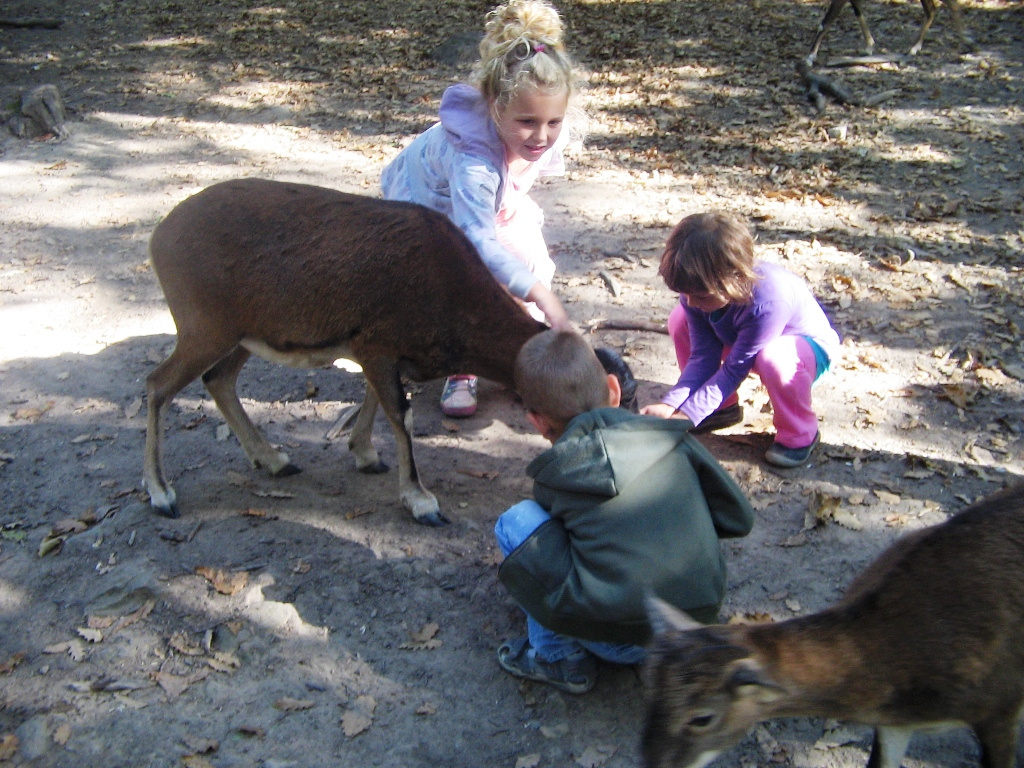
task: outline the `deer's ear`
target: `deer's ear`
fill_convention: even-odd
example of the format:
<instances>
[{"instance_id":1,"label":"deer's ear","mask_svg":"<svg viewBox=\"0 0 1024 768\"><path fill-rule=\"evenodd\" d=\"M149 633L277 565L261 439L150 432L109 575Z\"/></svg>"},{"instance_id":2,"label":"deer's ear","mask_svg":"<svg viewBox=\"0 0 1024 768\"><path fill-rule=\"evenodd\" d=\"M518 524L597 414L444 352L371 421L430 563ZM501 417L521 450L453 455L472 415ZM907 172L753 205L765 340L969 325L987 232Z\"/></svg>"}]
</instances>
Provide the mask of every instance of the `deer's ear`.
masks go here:
<instances>
[{"instance_id":1,"label":"deer's ear","mask_svg":"<svg viewBox=\"0 0 1024 768\"><path fill-rule=\"evenodd\" d=\"M652 595L646 595L645 603L648 619L656 635L672 632L681 632L699 629L704 626L693 619L684 612L672 606L666 602Z\"/></svg>"},{"instance_id":2,"label":"deer's ear","mask_svg":"<svg viewBox=\"0 0 1024 768\"><path fill-rule=\"evenodd\" d=\"M749 657L737 661L731 669L726 682L727 688L735 698L754 699L760 702L765 702L778 699L785 690L766 675L763 669L756 661Z\"/></svg>"}]
</instances>

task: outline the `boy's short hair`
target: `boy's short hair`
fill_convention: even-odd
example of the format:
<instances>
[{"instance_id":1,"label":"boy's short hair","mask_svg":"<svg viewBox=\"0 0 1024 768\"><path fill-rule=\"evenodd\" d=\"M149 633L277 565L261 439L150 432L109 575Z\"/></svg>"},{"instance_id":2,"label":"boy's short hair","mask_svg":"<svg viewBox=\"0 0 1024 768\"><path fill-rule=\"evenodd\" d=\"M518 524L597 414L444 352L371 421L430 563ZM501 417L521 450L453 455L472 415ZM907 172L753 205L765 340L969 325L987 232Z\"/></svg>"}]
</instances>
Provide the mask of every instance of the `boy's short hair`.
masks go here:
<instances>
[{"instance_id":1,"label":"boy's short hair","mask_svg":"<svg viewBox=\"0 0 1024 768\"><path fill-rule=\"evenodd\" d=\"M521 349L516 359L514 376L517 391L527 409L564 424L579 414L610 405L610 395L606 373L589 343L578 333L573 331L549 329L531 337Z\"/></svg>"},{"instance_id":2,"label":"boy's short hair","mask_svg":"<svg viewBox=\"0 0 1024 768\"><path fill-rule=\"evenodd\" d=\"M753 240L749 228L738 219L722 212L713 211L688 216L681 220L669 237L661 259L659 273L671 290L683 294L712 294L730 303L744 304L750 301L757 277L754 268Z\"/></svg>"}]
</instances>

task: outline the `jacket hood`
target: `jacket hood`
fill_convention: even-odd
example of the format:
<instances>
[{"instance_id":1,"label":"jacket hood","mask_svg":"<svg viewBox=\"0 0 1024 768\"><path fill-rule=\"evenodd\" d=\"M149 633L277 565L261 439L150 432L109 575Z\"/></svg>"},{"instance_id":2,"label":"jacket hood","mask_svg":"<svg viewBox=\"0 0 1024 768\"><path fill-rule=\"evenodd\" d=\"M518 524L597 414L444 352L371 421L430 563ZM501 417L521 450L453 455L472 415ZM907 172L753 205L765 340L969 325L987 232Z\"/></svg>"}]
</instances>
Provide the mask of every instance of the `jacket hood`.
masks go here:
<instances>
[{"instance_id":1,"label":"jacket hood","mask_svg":"<svg viewBox=\"0 0 1024 768\"><path fill-rule=\"evenodd\" d=\"M618 495L622 489L677 447L692 426L687 420L635 416L619 408L601 408L580 415L570 421L564 434L546 451L531 462L526 471L537 483L556 491L587 494L608 498Z\"/></svg>"},{"instance_id":2,"label":"jacket hood","mask_svg":"<svg viewBox=\"0 0 1024 768\"><path fill-rule=\"evenodd\" d=\"M457 150L489 161L495 168L503 169L505 165L504 148L493 121L487 101L477 89L467 84L459 84L447 88L442 97L439 113L441 124L450 140Z\"/></svg>"}]
</instances>

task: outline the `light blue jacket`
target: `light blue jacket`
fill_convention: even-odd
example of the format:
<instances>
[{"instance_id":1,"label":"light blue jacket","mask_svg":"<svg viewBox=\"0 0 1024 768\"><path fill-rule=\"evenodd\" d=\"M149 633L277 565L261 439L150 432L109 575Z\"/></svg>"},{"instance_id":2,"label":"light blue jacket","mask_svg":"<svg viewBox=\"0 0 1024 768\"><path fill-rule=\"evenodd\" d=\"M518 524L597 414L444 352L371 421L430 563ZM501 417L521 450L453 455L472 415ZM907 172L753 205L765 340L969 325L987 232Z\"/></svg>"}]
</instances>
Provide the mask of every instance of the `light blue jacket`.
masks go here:
<instances>
[{"instance_id":1,"label":"light blue jacket","mask_svg":"<svg viewBox=\"0 0 1024 768\"><path fill-rule=\"evenodd\" d=\"M442 97L439 122L420 135L383 170L381 182L384 196L388 199L416 202L445 214L464 232L477 249L490 271L515 296L523 299L538 280L527 266L499 243L496 233L496 215L500 211L504 195L507 169L504 145L498 135L488 104L477 89L464 83L447 88ZM557 142L536 162L540 163L540 175L563 175L564 171L563 151L570 133L563 129Z\"/></svg>"}]
</instances>

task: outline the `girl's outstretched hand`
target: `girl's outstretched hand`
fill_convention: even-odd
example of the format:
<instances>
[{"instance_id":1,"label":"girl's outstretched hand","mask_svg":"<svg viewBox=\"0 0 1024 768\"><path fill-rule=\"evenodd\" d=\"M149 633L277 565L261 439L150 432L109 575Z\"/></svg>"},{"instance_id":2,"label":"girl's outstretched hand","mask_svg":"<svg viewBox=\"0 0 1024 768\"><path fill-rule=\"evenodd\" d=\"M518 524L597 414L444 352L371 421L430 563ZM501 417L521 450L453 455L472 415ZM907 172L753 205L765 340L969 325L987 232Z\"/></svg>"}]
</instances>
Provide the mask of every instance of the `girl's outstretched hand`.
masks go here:
<instances>
[{"instance_id":1,"label":"girl's outstretched hand","mask_svg":"<svg viewBox=\"0 0 1024 768\"><path fill-rule=\"evenodd\" d=\"M656 416L662 418L687 418L682 412L678 411L670 406L663 403L655 403L641 408L640 413L646 415Z\"/></svg>"},{"instance_id":2,"label":"girl's outstretched hand","mask_svg":"<svg viewBox=\"0 0 1024 768\"><path fill-rule=\"evenodd\" d=\"M536 282L525 297L527 301L534 302L543 313L549 325L556 330L563 330L578 331L570 319L562 304L554 293L540 282Z\"/></svg>"}]
</instances>

